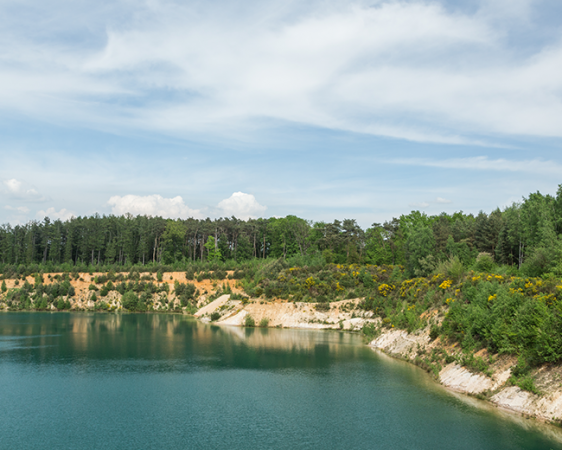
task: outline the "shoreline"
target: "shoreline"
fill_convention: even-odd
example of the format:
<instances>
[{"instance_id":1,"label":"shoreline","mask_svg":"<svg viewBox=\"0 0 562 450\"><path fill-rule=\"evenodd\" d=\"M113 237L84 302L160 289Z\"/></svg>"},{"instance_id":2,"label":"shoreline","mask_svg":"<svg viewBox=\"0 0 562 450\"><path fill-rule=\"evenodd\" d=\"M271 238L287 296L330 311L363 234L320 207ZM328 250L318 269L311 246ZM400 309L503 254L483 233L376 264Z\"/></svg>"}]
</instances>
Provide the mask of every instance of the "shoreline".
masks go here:
<instances>
[{"instance_id":1,"label":"shoreline","mask_svg":"<svg viewBox=\"0 0 562 450\"><path fill-rule=\"evenodd\" d=\"M332 308L328 311L319 311L311 303L267 302L263 301L244 304L238 301L231 301L223 295L194 314L198 320L218 325L243 326L246 316L252 316L256 325L264 318L268 319L267 328L317 329L355 332L359 332L364 324L372 324L378 327L380 334L366 344L375 351L380 352L390 357L407 362L429 372L435 382L450 392L483 401L491 407L525 419L531 418L557 428L562 425L562 365L543 366L537 369L537 376L542 395L533 394L509 383L512 368L518 362L514 356L487 355L484 349L475 353L475 357L493 360L486 373L472 370L455 360L442 365L437 362L431 362L432 355L458 352L457 344L442 343L439 338L431 340L429 327L411 334L404 330L381 327L381 319L370 314L363 314L358 318L354 309L360 299L345 300L332 303ZM221 318L211 322L210 315L216 311L221 311Z\"/></svg>"},{"instance_id":2,"label":"shoreline","mask_svg":"<svg viewBox=\"0 0 562 450\"><path fill-rule=\"evenodd\" d=\"M532 419L559 428L562 424L562 365L543 366L537 370L539 377L543 375L542 395L537 395L508 384L512 367L517 363L514 357L502 356L491 366L493 373L486 374L470 370L457 362L451 362L445 365L427 363L428 355L444 349L453 350L456 344L449 346L440 342L439 338L431 340L428 328L410 334L403 330L382 327L380 317L375 317L372 313L358 310L359 298L332 302L330 310L318 309L314 303L293 303L285 301L267 301L256 299L246 302L231 300L229 294L224 294L211 302L202 305L193 315L184 310L168 310L164 309L141 312L127 312L120 309L109 311L85 309L33 311L25 310L14 311L2 310L2 312L57 312L151 314L180 315L193 318L205 323L243 327L246 316L254 318L256 328L262 319L267 319L266 324L260 327L345 331L359 333L364 325L376 326L380 334L365 344L372 349L394 359L401 360L425 370L435 382L449 392L482 401L489 406L519 418ZM221 317L211 322L210 315L218 311Z\"/></svg>"}]
</instances>

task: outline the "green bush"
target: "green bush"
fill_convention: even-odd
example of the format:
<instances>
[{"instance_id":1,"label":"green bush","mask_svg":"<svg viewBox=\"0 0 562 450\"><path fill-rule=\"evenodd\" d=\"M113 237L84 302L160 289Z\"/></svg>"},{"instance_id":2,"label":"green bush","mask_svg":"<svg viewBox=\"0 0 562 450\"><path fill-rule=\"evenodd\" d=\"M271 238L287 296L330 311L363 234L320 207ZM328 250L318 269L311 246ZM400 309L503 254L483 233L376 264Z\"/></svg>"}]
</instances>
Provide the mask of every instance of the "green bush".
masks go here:
<instances>
[{"instance_id":1,"label":"green bush","mask_svg":"<svg viewBox=\"0 0 562 450\"><path fill-rule=\"evenodd\" d=\"M244 320L244 326L249 327L255 327L255 322L254 318L251 315L247 314Z\"/></svg>"},{"instance_id":2,"label":"green bush","mask_svg":"<svg viewBox=\"0 0 562 450\"><path fill-rule=\"evenodd\" d=\"M215 312L212 313L210 317L211 321L215 321L219 320L221 316L220 313L215 311Z\"/></svg>"},{"instance_id":3,"label":"green bush","mask_svg":"<svg viewBox=\"0 0 562 450\"><path fill-rule=\"evenodd\" d=\"M474 266L475 270L482 272L488 273L492 271L495 265L493 257L488 253L479 253Z\"/></svg>"},{"instance_id":4,"label":"green bush","mask_svg":"<svg viewBox=\"0 0 562 450\"><path fill-rule=\"evenodd\" d=\"M261 319L259 323L259 327L264 327L262 328L268 327L269 323L269 318L265 317Z\"/></svg>"},{"instance_id":5,"label":"green bush","mask_svg":"<svg viewBox=\"0 0 562 450\"><path fill-rule=\"evenodd\" d=\"M438 337L439 337L441 331L441 327L439 325L433 324L430 329L430 337L433 341L434 340Z\"/></svg>"},{"instance_id":6,"label":"green bush","mask_svg":"<svg viewBox=\"0 0 562 450\"><path fill-rule=\"evenodd\" d=\"M330 310L330 303L326 303L328 302L324 303L316 303L315 305L315 309L319 311L326 312Z\"/></svg>"},{"instance_id":7,"label":"green bush","mask_svg":"<svg viewBox=\"0 0 562 450\"><path fill-rule=\"evenodd\" d=\"M139 299L135 293L131 291L127 291L123 296L121 300L122 307L127 310L131 311L135 311L137 308Z\"/></svg>"}]
</instances>

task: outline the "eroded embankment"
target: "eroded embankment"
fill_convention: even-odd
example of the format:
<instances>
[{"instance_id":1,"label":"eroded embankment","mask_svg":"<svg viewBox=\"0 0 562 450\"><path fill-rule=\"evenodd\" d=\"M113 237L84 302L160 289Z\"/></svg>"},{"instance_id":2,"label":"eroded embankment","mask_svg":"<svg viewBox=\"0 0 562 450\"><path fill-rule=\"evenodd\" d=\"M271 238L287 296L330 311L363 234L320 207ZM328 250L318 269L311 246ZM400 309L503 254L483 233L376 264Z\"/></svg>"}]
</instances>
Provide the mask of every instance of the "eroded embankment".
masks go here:
<instances>
[{"instance_id":1,"label":"eroded embankment","mask_svg":"<svg viewBox=\"0 0 562 450\"><path fill-rule=\"evenodd\" d=\"M562 418L562 366L558 365L543 366L537 370L534 376L540 395L525 391L509 383L512 368L517 364L516 358L508 356L492 356L492 362L488 367L485 374L471 370L455 361L442 366L438 365L439 370L435 371L437 380L446 387L457 392L474 395L488 400L493 404L501 408L538 419L559 423ZM382 331L381 335L371 342L370 346L392 356L423 365L425 361L430 361L433 354L446 352L451 358L460 352L453 346L448 346L442 343L439 338L431 340L429 334L429 328L409 335L405 330L388 330ZM474 356L490 358L483 349Z\"/></svg>"},{"instance_id":2,"label":"eroded embankment","mask_svg":"<svg viewBox=\"0 0 562 450\"><path fill-rule=\"evenodd\" d=\"M527 416L555 423L562 423L562 365L543 366L534 372L535 383L541 395L525 391L509 383L512 369L517 362L516 358L509 356L488 355L484 349L473 356L490 362L483 373L459 363L459 357L463 354L457 346L443 343L439 338L435 339L430 338L429 328L412 333L397 329L379 328L381 334L370 342L370 346L391 356L405 360L421 366L434 374L437 381L450 390L479 397L487 400L497 407ZM315 304L280 301L255 301L245 304L236 300L231 300L227 294L198 310L196 316L205 321L209 321L212 313L217 313L221 317L213 323L225 325L244 326L247 316L252 316L256 325L272 327L330 329L359 331L365 323L380 326L381 320L370 313L356 309L359 299L332 302L328 311L317 310Z\"/></svg>"},{"instance_id":3,"label":"eroded embankment","mask_svg":"<svg viewBox=\"0 0 562 450\"><path fill-rule=\"evenodd\" d=\"M230 300L229 295L224 295L198 310L195 316L204 320L209 321L212 314L217 312L220 317L213 323L240 326L245 324L247 317L251 316L256 325L262 324L269 327L324 329L335 329L351 331L358 331L367 323L380 323L380 318L373 318L373 312L359 311L356 306L361 299L345 300L331 303L331 308L327 310L317 309L317 304L305 303L296 303L278 300L272 301L255 300L246 303L236 300Z\"/></svg>"}]
</instances>

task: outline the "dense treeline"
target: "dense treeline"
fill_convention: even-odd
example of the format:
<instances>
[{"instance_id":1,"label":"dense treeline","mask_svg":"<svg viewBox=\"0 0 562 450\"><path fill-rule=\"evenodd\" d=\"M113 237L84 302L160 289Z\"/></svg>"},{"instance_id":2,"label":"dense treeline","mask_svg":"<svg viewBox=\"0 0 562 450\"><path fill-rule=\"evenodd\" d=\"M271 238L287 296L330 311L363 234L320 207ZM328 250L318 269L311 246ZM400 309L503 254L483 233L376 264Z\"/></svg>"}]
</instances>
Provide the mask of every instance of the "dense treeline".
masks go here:
<instances>
[{"instance_id":1,"label":"dense treeline","mask_svg":"<svg viewBox=\"0 0 562 450\"><path fill-rule=\"evenodd\" d=\"M439 263L455 256L467 267L472 266L481 252L488 254L491 262L512 266L531 276L539 276L548 273L562 274L561 254L562 216L562 184L555 197L537 192L504 209L476 215L459 213L431 216L415 211L364 230L352 218L330 223L309 221L296 217L242 220L235 218L176 220L142 216L95 216L73 218L65 222L46 219L42 222L32 221L25 225L3 225L0 229L0 262L4 272L38 271L40 266L44 271L85 269L92 267L117 270L137 265L169 265L177 269L197 263L227 261L233 268L238 263L255 259L298 257L306 260L322 258L325 263L347 264L358 263L403 265L409 275L423 276L432 273Z\"/></svg>"}]
</instances>

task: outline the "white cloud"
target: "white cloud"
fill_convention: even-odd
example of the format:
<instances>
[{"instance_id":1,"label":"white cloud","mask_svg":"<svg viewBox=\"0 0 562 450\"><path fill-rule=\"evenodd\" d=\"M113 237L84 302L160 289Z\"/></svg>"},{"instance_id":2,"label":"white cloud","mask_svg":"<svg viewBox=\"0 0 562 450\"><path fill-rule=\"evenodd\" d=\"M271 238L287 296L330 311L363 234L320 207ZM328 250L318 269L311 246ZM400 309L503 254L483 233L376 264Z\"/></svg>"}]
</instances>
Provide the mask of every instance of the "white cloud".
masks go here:
<instances>
[{"instance_id":1,"label":"white cloud","mask_svg":"<svg viewBox=\"0 0 562 450\"><path fill-rule=\"evenodd\" d=\"M448 204L452 203L452 201L444 198L438 197L437 196L436 201L437 203L442 204Z\"/></svg>"},{"instance_id":2,"label":"white cloud","mask_svg":"<svg viewBox=\"0 0 562 450\"><path fill-rule=\"evenodd\" d=\"M249 218L254 218L262 215L268 207L259 204L253 195L240 192L235 192L230 197L219 202L218 206L223 212L224 216L228 217L231 216L246 220Z\"/></svg>"},{"instance_id":3,"label":"white cloud","mask_svg":"<svg viewBox=\"0 0 562 450\"><path fill-rule=\"evenodd\" d=\"M67 210L68 209L63 208L59 211L56 211L54 207L49 207L46 211L42 210L38 211L36 215L39 218L43 218L48 217L55 220L59 219L65 221L70 219L76 215L72 212Z\"/></svg>"},{"instance_id":4,"label":"white cloud","mask_svg":"<svg viewBox=\"0 0 562 450\"><path fill-rule=\"evenodd\" d=\"M180 195L173 198L165 198L159 195L138 196L136 195L126 195L124 196L112 196L107 203L112 206L112 212L116 215L123 215L129 213L133 215L159 216L172 219L193 217L197 218L201 218L201 211L189 208Z\"/></svg>"},{"instance_id":5,"label":"white cloud","mask_svg":"<svg viewBox=\"0 0 562 450\"><path fill-rule=\"evenodd\" d=\"M98 2L80 2L81 12L54 13L59 10L48 0L30 9L40 20L48 9L52 22L41 20L38 31L34 20L17 21L1 6L7 30L0 41L6 50L0 57L0 83L11 88L0 92L0 108L66 121L80 120L92 126L111 126L155 129L184 134L222 130L232 132L256 125L262 118L423 141L466 143L472 133L562 137L558 118L562 116L562 44L558 34L529 53L520 53L506 36L508 29L521 27L521 17L529 18L540 5L529 0L496 0L482 3L479 12L452 12L435 1L333 1L287 2L283 0L236 2L189 2L183 5L168 1L126 2L98 6ZM85 16L91 18L87 39L60 42L43 36L75 35L68 30L79 30ZM530 19L525 32L531 37L541 28ZM34 23L33 31L26 29L25 23Z\"/></svg>"},{"instance_id":6,"label":"white cloud","mask_svg":"<svg viewBox=\"0 0 562 450\"><path fill-rule=\"evenodd\" d=\"M13 199L26 201L31 202L42 202L47 200L47 198L39 193L36 189L26 183L16 179L11 179L7 180L2 180L3 187L3 192Z\"/></svg>"},{"instance_id":7,"label":"white cloud","mask_svg":"<svg viewBox=\"0 0 562 450\"><path fill-rule=\"evenodd\" d=\"M517 172L527 172L541 174L558 174L562 173L562 165L553 161L546 161L537 159L533 160L521 160L493 159L483 156L477 157L455 158L440 160L434 160L418 158L406 158L389 160L388 163L407 165L433 167L449 169L482 170L498 171Z\"/></svg>"}]
</instances>

